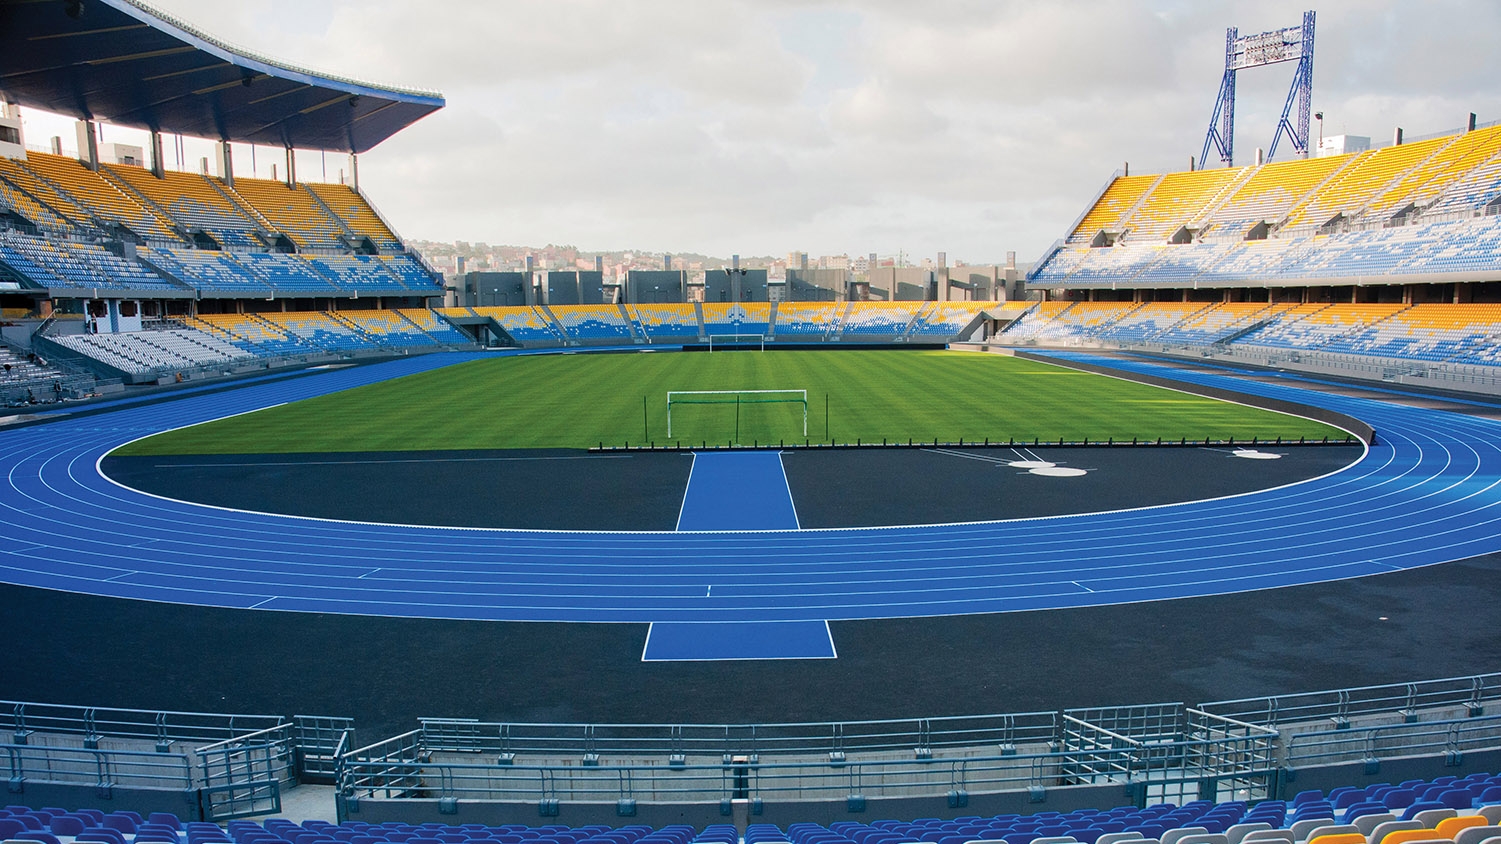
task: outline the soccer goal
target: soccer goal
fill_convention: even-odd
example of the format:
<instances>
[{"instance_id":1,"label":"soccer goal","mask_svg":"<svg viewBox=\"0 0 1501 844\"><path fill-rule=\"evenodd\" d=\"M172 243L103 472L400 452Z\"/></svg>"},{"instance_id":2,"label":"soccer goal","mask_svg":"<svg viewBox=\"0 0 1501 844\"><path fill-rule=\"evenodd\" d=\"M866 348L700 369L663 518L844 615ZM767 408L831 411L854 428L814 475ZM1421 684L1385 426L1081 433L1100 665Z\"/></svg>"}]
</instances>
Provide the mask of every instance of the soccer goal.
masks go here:
<instances>
[{"instance_id":1,"label":"soccer goal","mask_svg":"<svg viewBox=\"0 0 1501 844\"><path fill-rule=\"evenodd\" d=\"M682 411L684 405L734 405L735 415L735 438L739 438L741 406L759 406L777 404L800 405L802 420L802 436L806 438L808 417L807 394L805 389L791 390L751 390L671 391L667 392L667 435L670 440L673 436L673 412L675 404Z\"/></svg>"},{"instance_id":2,"label":"soccer goal","mask_svg":"<svg viewBox=\"0 0 1501 844\"><path fill-rule=\"evenodd\" d=\"M753 347L760 351L765 352L765 335L757 333L736 333L732 334L708 334L708 352L713 353L717 344L721 352L727 349L743 349Z\"/></svg>"}]
</instances>

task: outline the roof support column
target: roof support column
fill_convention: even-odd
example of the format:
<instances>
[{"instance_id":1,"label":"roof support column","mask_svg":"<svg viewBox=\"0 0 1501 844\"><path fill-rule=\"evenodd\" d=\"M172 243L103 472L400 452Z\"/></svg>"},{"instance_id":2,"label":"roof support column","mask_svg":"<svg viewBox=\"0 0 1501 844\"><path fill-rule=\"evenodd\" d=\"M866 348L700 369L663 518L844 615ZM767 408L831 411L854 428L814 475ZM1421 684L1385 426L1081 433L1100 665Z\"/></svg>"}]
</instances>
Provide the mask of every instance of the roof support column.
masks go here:
<instances>
[{"instance_id":1,"label":"roof support column","mask_svg":"<svg viewBox=\"0 0 1501 844\"><path fill-rule=\"evenodd\" d=\"M351 177L350 186L354 191L359 192L358 157L356 153L350 153L349 158L349 165Z\"/></svg>"},{"instance_id":2,"label":"roof support column","mask_svg":"<svg viewBox=\"0 0 1501 844\"><path fill-rule=\"evenodd\" d=\"M214 149L214 162L217 175L230 187L234 187L234 180L231 144L227 141L216 142Z\"/></svg>"},{"instance_id":3,"label":"roof support column","mask_svg":"<svg viewBox=\"0 0 1501 844\"><path fill-rule=\"evenodd\" d=\"M298 183L296 171L295 152L294 148L288 146L285 151L286 156L285 160L286 164L286 183L289 188L295 188Z\"/></svg>"},{"instance_id":4,"label":"roof support column","mask_svg":"<svg viewBox=\"0 0 1501 844\"><path fill-rule=\"evenodd\" d=\"M158 178L163 178L165 170L162 135L157 129L151 129L150 135L151 172Z\"/></svg>"},{"instance_id":5,"label":"roof support column","mask_svg":"<svg viewBox=\"0 0 1501 844\"><path fill-rule=\"evenodd\" d=\"M97 172L99 168L99 158L96 123L89 120L78 120L75 125L77 144L77 153L80 161L91 170Z\"/></svg>"}]
</instances>

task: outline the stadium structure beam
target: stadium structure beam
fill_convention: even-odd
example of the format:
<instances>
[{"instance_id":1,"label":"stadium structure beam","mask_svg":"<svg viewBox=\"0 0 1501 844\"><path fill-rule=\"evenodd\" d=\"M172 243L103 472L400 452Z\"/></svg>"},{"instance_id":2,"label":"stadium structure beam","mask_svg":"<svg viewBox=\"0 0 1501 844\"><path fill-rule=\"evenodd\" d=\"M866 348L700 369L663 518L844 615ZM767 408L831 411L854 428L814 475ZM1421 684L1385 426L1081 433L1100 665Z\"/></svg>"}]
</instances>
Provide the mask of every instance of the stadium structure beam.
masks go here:
<instances>
[{"instance_id":1,"label":"stadium structure beam","mask_svg":"<svg viewBox=\"0 0 1501 844\"><path fill-rule=\"evenodd\" d=\"M1292 61L1299 62L1266 160L1273 160L1280 139L1286 134L1295 151L1306 158L1308 151L1314 45L1315 11L1305 11L1302 25L1241 37L1235 27L1227 29L1225 70L1200 157L1200 167L1207 165L1212 148L1225 166L1234 166L1234 123L1236 74L1239 70ZM1296 103L1297 123L1293 123L1290 116Z\"/></svg>"}]
</instances>

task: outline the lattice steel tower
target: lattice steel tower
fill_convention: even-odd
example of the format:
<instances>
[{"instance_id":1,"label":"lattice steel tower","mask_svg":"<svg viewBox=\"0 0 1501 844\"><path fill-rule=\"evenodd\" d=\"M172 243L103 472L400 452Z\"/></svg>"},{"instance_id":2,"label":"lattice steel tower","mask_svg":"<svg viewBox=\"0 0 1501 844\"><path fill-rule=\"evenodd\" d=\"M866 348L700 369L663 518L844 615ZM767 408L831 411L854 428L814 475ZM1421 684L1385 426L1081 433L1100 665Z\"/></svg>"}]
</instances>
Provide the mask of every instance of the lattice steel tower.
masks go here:
<instances>
[{"instance_id":1,"label":"lattice steel tower","mask_svg":"<svg viewBox=\"0 0 1501 844\"><path fill-rule=\"evenodd\" d=\"M1285 133L1297 152L1304 157L1308 155L1309 127L1313 68L1315 11L1306 11L1301 25L1242 37L1234 27L1227 29L1225 71L1200 158L1200 168L1206 165L1212 146L1226 167L1234 164L1234 124L1236 71L1296 60L1298 64L1267 158L1271 160L1275 155L1279 142ZM1298 110L1296 127L1289 120L1296 100Z\"/></svg>"}]
</instances>

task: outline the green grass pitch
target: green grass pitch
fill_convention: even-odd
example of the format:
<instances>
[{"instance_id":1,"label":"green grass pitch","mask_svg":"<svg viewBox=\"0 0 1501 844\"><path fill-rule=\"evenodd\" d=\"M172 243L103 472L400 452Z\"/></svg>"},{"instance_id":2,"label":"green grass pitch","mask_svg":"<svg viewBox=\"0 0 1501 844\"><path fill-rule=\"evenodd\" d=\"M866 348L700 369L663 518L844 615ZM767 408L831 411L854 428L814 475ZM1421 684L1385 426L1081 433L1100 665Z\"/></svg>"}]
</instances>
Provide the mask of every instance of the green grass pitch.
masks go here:
<instances>
[{"instance_id":1,"label":"green grass pitch","mask_svg":"<svg viewBox=\"0 0 1501 844\"><path fill-rule=\"evenodd\" d=\"M583 448L600 445L802 443L802 404L758 402L748 395L741 403L673 404L673 440L667 439L667 392L687 390L807 390L808 439L814 442L999 441L1157 440L1345 438L1344 432L1315 421L1012 357L949 351L736 351L732 352L525 356L483 359L158 435L121 448L122 455L554 448Z\"/></svg>"}]
</instances>

